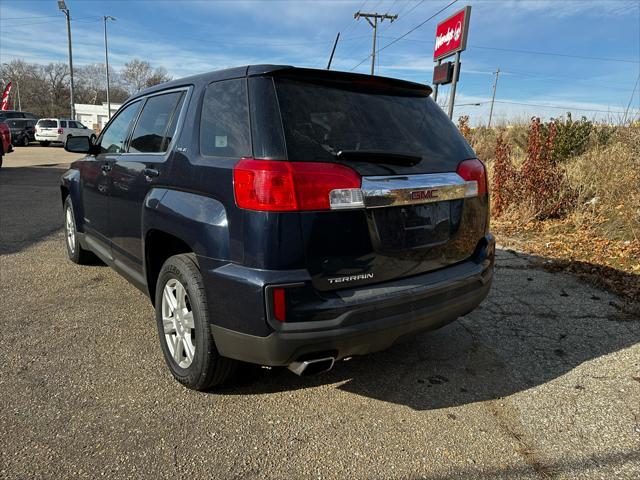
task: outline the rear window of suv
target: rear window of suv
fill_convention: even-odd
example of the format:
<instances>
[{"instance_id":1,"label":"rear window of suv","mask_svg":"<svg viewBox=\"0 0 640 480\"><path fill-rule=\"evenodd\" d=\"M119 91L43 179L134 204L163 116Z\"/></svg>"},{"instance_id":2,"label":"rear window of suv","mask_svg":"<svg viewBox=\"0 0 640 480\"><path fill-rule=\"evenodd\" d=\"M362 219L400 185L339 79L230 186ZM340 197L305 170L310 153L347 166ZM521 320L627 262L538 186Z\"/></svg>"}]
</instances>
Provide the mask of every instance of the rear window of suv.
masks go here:
<instances>
[{"instance_id":1,"label":"rear window of suv","mask_svg":"<svg viewBox=\"0 0 640 480\"><path fill-rule=\"evenodd\" d=\"M304 82L292 79L280 78L275 81L283 124L288 158L293 161L333 161L341 150L405 154L439 162L455 161L473 157L474 153L438 105L429 97L387 94L379 89L372 91L349 89L328 84Z\"/></svg>"},{"instance_id":2,"label":"rear window of suv","mask_svg":"<svg viewBox=\"0 0 640 480\"><path fill-rule=\"evenodd\" d=\"M57 121L55 120L41 120L36 124L40 127L45 128L57 128L58 126Z\"/></svg>"}]
</instances>

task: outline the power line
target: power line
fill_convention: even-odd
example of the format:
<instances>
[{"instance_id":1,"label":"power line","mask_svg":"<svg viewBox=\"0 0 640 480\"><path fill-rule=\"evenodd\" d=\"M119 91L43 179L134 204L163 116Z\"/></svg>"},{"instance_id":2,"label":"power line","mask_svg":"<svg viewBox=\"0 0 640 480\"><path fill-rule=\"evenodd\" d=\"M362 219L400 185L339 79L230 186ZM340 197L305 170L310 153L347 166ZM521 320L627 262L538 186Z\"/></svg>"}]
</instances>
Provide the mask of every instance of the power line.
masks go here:
<instances>
[{"instance_id":1,"label":"power line","mask_svg":"<svg viewBox=\"0 0 640 480\"><path fill-rule=\"evenodd\" d=\"M467 49L482 49L499 51L530 54L553 56L558 56L562 57L584 59L588 60L617 62L638 64L640 61L635 60L592 56L567 54L555 52L546 52L529 50L513 49L497 47L492 47L469 44L467 44ZM422 43L434 44L434 41L417 39L408 39L407 41ZM404 38L402 37L396 37L394 42ZM390 39L395 37L386 37Z\"/></svg>"},{"instance_id":2,"label":"power line","mask_svg":"<svg viewBox=\"0 0 640 480\"><path fill-rule=\"evenodd\" d=\"M452 5L456 3L459 0L453 0L448 4L444 7L439 10L431 16L413 28L408 31L404 34L377 50L377 54L378 53L390 46L396 43L431 20L442 12L447 9ZM370 58L372 54L370 54L361 61L355 66L350 70L352 71Z\"/></svg>"},{"instance_id":3,"label":"power line","mask_svg":"<svg viewBox=\"0 0 640 480\"><path fill-rule=\"evenodd\" d=\"M593 112L616 114L625 114L621 111L597 109L591 109L579 107L569 106L555 105L532 103L519 102L503 100L495 100L495 103L506 104L548 108L559 109L571 111L571 110ZM475 102L463 104L456 104L455 107L466 106L477 106L491 104L491 99L486 100L482 100Z\"/></svg>"},{"instance_id":4,"label":"power line","mask_svg":"<svg viewBox=\"0 0 640 480\"><path fill-rule=\"evenodd\" d=\"M594 112L624 114L624 111L617 111L598 109L592 109L570 106L550 105L531 103L518 102L502 100L495 100L495 103L508 104L528 106L532 106L557 109L572 110Z\"/></svg>"},{"instance_id":5,"label":"power line","mask_svg":"<svg viewBox=\"0 0 640 480\"><path fill-rule=\"evenodd\" d=\"M59 15L49 15L45 16L36 16L16 17L4 17L0 19L1 20L3 21L8 20L19 20L28 19L47 18L51 18L56 17L54 18L59 18Z\"/></svg>"}]
</instances>

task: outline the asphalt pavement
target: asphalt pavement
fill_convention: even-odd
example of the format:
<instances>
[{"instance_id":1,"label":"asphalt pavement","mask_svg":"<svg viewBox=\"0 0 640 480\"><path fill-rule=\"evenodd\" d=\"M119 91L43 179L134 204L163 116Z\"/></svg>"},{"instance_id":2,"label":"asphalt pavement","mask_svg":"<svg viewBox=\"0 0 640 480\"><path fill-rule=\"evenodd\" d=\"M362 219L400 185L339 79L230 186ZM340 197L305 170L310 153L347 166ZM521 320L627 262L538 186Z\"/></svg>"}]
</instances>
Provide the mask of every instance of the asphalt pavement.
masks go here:
<instances>
[{"instance_id":1,"label":"asphalt pavement","mask_svg":"<svg viewBox=\"0 0 640 480\"><path fill-rule=\"evenodd\" d=\"M0 172L0 406L0 479L63 478L337 478L360 479L421 478L489 478L640 479L640 320L621 312L617 298L569 276L540 269L546 259L500 249L492 293L477 311L438 331L418 335L386 351L340 363L330 372L300 379L287 370L246 367L232 384L211 393L193 393L174 381L163 363L150 301L107 266L78 266L66 260L58 179L73 156L59 148L30 146L8 155Z\"/></svg>"}]
</instances>

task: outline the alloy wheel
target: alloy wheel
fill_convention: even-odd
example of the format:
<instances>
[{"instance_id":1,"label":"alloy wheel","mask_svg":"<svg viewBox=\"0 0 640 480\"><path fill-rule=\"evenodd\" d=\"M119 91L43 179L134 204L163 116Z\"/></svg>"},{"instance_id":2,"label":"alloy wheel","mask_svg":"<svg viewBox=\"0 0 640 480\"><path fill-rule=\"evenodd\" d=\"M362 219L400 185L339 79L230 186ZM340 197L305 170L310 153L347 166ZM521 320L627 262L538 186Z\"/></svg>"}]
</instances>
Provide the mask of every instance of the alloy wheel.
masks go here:
<instances>
[{"instance_id":1,"label":"alloy wheel","mask_svg":"<svg viewBox=\"0 0 640 480\"><path fill-rule=\"evenodd\" d=\"M69 207L67 207L65 217L65 222L67 242L69 248L72 253L75 253L76 243L75 226L75 222L72 209Z\"/></svg>"},{"instance_id":2,"label":"alloy wheel","mask_svg":"<svg viewBox=\"0 0 640 480\"><path fill-rule=\"evenodd\" d=\"M167 281L163 290L162 303L162 316L165 340L172 358L177 365L182 368L188 368L191 364L193 360L195 352L195 327L193 314L186 289L180 281L174 278L172 278Z\"/></svg>"}]
</instances>

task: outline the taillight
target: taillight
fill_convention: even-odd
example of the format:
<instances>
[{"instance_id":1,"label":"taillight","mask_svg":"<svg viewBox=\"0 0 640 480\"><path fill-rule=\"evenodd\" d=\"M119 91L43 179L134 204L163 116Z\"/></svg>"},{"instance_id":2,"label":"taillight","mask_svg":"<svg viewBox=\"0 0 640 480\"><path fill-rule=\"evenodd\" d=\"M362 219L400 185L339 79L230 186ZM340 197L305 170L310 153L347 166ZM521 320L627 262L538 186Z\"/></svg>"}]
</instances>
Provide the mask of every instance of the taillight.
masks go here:
<instances>
[{"instance_id":1,"label":"taillight","mask_svg":"<svg viewBox=\"0 0 640 480\"><path fill-rule=\"evenodd\" d=\"M457 174L467 182L465 196L470 197L481 196L487 194L487 186L486 171L483 163L477 159L470 159L460 163L457 168Z\"/></svg>"},{"instance_id":2,"label":"taillight","mask_svg":"<svg viewBox=\"0 0 640 480\"><path fill-rule=\"evenodd\" d=\"M343 165L328 163L278 161L272 160L258 160L250 158L242 158L234 168L234 192L237 205L241 208L262 211L298 211L360 208L364 206L360 174Z\"/></svg>"},{"instance_id":3,"label":"taillight","mask_svg":"<svg viewBox=\"0 0 640 480\"><path fill-rule=\"evenodd\" d=\"M275 319L281 322L286 322L286 303L285 288L272 288L273 302L273 315Z\"/></svg>"},{"instance_id":4,"label":"taillight","mask_svg":"<svg viewBox=\"0 0 640 480\"><path fill-rule=\"evenodd\" d=\"M64 133L64 129L62 128L58 128L57 132L58 134L62 134Z\"/></svg>"}]
</instances>

